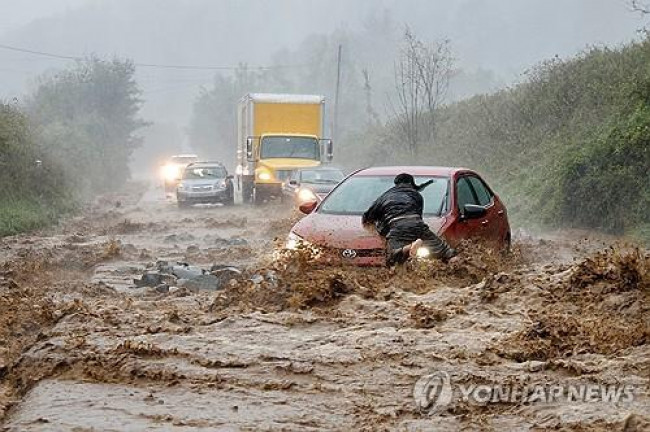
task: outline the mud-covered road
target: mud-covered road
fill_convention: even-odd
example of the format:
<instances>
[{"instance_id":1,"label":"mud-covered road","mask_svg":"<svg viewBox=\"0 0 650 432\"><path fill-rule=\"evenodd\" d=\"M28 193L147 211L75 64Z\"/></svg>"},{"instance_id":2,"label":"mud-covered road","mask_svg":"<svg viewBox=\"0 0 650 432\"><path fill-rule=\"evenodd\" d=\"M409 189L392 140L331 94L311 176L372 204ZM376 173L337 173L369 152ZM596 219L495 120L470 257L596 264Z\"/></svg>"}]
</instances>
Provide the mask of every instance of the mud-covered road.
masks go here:
<instances>
[{"instance_id":1,"label":"mud-covered road","mask_svg":"<svg viewBox=\"0 0 650 432\"><path fill-rule=\"evenodd\" d=\"M0 239L0 431L283 430L601 430L650 431L650 294L649 257L646 251L567 233L546 239L518 238L510 258L467 250L460 262L448 267L422 264L408 273L374 269L312 267L298 256L273 261L276 238L283 238L297 216L277 204L264 207L205 207L180 210L151 191L142 197L134 193L102 199L82 215L44 233ZM587 394L568 402L564 399L484 400L459 397L461 388L505 386L531 393L536 388L625 388L633 397L610 400ZM171 278L151 286L134 286L143 273L181 262L210 271L227 264L243 271L207 288ZM430 411L417 406L413 388L420 377L435 373L448 377L455 397Z\"/></svg>"}]
</instances>

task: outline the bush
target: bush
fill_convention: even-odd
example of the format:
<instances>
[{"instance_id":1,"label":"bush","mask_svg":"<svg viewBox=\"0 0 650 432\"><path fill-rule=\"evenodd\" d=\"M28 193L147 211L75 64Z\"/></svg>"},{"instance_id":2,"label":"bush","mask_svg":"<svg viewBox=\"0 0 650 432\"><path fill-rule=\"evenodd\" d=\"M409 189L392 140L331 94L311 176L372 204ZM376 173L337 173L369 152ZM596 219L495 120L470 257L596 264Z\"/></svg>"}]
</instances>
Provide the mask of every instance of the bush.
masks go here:
<instances>
[{"instance_id":1,"label":"bush","mask_svg":"<svg viewBox=\"0 0 650 432\"><path fill-rule=\"evenodd\" d=\"M634 230L636 226L650 223L648 211L650 207L650 130L650 107L642 106L631 115L618 119L612 125L599 139L580 148L575 156L566 158L563 164L561 188L558 192L562 198L561 207L562 216L579 226L601 229L620 234Z\"/></svg>"},{"instance_id":2,"label":"bush","mask_svg":"<svg viewBox=\"0 0 650 432\"><path fill-rule=\"evenodd\" d=\"M0 103L0 185L0 236L9 235L41 227L53 221L61 213L71 208L74 204L66 191L63 170L51 161L46 154L35 144L29 128L27 117L15 107Z\"/></svg>"}]
</instances>

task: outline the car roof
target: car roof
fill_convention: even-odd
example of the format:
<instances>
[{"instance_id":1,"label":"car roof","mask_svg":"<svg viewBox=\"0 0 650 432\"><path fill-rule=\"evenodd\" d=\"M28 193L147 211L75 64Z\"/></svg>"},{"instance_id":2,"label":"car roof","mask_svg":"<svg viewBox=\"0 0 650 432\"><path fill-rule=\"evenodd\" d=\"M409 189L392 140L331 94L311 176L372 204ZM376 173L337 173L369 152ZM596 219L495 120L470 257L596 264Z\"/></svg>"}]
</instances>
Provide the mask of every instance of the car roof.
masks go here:
<instances>
[{"instance_id":1,"label":"car roof","mask_svg":"<svg viewBox=\"0 0 650 432\"><path fill-rule=\"evenodd\" d=\"M407 173L416 176L433 176L450 177L459 172L475 172L466 168L452 167L428 166L385 166L383 167L370 167L359 170L353 175L358 176L395 176L401 173Z\"/></svg>"},{"instance_id":2,"label":"car roof","mask_svg":"<svg viewBox=\"0 0 650 432\"><path fill-rule=\"evenodd\" d=\"M317 166L315 167L309 167L297 168L296 171L321 171L330 170L343 171L341 168L328 166Z\"/></svg>"},{"instance_id":3,"label":"car roof","mask_svg":"<svg viewBox=\"0 0 650 432\"><path fill-rule=\"evenodd\" d=\"M204 161L200 162L197 162L189 164L188 167L201 167L213 166L224 167L224 166L221 162L217 162Z\"/></svg>"}]
</instances>

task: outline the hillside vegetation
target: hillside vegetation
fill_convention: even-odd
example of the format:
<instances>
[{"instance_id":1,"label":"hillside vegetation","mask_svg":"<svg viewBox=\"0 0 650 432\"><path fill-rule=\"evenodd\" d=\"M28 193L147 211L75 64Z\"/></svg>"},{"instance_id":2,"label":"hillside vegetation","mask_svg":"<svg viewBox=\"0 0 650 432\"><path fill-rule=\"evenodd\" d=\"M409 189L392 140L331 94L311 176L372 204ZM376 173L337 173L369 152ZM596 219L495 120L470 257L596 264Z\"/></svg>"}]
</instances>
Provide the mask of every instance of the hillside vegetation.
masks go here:
<instances>
[{"instance_id":1,"label":"hillside vegetation","mask_svg":"<svg viewBox=\"0 0 650 432\"><path fill-rule=\"evenodd\" d=\"M441 108L438 114L435 141L421 145L419 163L468 166L484 173L506 201L516 224L587 228L650 239L650 89L650 39L618 49L594 48L573 59L547 61L529 73L524 83L491 95L479 96ZM396 127L388 125L380 133L376 130L363 139L375 141L374 163L378 163L396 150L398 139L393 131Z\"/></svg>"},{"instance_id":2,"label":"hillside vegetation","mask_svg":"<svg viewBox=\"0 0 650 432\"><path fill-rule=\"evenodd\" d=\"M63 172L60 168L44 158L43 152L38 148L29 129L27 117L15 107L7 104L0 104L0 185L0 236L8 235L40 227L52 222L59 213L69 208L70 202L65 186Z\"/></svg>"},{"instance_id":3,"label":"hillside vegetation","mask_svg":"<svg viewBox=\"0 0 650 432\"><path fill-rule=\"evenodd\" d=\"M129 178L128 162L133 151L140 143L134 132L146 124L138 118L140 105L139 90L133 78L135 69L131 62L118 60L106 61L92 57L41 79L40 84L24 105L12 104L0 104L0 216L0 237L34 229L51 223L63 213L92 198L95 194L113 191L123 186Z\"/></svg>"}]
</instances>

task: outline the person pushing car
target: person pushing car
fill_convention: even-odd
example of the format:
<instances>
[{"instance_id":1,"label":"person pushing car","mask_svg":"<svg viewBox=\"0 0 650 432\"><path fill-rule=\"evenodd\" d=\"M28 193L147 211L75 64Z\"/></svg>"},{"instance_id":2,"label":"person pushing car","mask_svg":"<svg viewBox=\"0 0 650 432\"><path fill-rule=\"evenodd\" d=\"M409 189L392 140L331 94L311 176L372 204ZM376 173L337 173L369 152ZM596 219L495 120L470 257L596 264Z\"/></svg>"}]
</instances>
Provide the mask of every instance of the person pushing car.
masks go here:
<instances>
[{"instance_id":1,"label":"person pushing car","mask_svg":"<svg viewBox=\"0 0 650 432\"><path fill-rule=\"evenodd\" d=\"M421 185L416 185L414 177L406 172L396 176L394 180L395 186L382 194L362 216L362 222L365 227L369 227L373 225L379 234L386 239L387 265L403 264L411 257L416 256L418 249L425 247L429 255L446 262L458 254L456 250L450 247L446 242L433 232L423 220L424 200L420 192L429 185L433 183L433 179Z\"/></svg>"}]
</instances>

